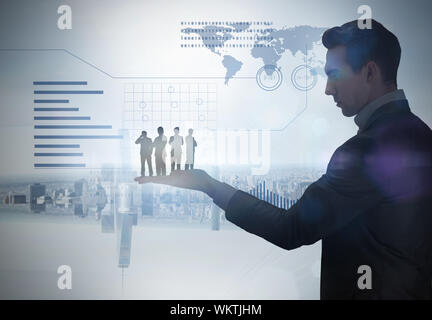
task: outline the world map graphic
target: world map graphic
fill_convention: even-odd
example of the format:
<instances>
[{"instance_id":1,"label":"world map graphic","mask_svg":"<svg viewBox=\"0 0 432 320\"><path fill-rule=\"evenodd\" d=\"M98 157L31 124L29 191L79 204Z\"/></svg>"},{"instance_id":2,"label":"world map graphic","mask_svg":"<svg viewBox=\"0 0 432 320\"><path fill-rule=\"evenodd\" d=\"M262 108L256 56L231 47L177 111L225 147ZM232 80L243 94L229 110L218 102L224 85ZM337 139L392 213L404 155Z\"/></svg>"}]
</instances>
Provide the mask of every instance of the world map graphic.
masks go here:
<instances>
[{"instance_id":1,"label":"world map graphic","mask_svg":"<svg viewBox=\"0 0 432 320\"><path fill-rule=\"evenodd\" d=\"M327 28L317 27L302 25L303 26L285 27L279 29L271 28L267 28L260 30L258 36L248 37L253 40L253 45L245 46L250 52L250 56L255 59L260 59L265 67L263 70L269 76L279 69L278 64L283 55L287 53L295 56L299 53L303 56L309 73L313 76L319 75L325 76L323 67L324 61L317 59L312 50L317 45L321 45L321 37ZM203 47L207 48L211 52L221 57L221 62L226 71L225 74L225 84L228 85L229 81L241 70L245 62L233 56L233 54L229 53L226 44L232 40L236 40L237 34L241 33L245 34L252 25L248 23L230 23L223 25L210 25L190 27L181 30L186 35L198 35Z\"/></svg>"}]
</instances>

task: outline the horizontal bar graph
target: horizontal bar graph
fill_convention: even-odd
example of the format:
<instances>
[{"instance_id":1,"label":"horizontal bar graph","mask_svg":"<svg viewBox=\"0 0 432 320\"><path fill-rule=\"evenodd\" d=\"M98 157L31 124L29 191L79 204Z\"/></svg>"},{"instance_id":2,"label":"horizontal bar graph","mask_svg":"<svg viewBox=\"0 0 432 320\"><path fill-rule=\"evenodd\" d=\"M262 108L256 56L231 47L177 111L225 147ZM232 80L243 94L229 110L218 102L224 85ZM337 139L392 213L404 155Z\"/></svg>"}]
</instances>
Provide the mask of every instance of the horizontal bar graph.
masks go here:
<instances>
[{"instance_id":1,"label":"horizontal bar graph","mask_svg":"<svg viewBox=\"0 0 432 320\"><path fill-rule=\"evenodd\" d=\"M34 147L37 148L80 148L80 145L78 144L35 144Z\"/></svg>"},{"instance_id":2,"label":"horizontal bar graph","mask_svg":"<svg viewBox=\"0 0 432 320\"><path fill-rule=\"evenodd\" d=\"M87 81L33 81L33 85L87 85Z\"/></svg>"},{"instance_id":3,"label":"horizontal bar graph","mask_svg":"<svg viewBox=\"0 0 432 320\"><path fill-rule=\"evenodd\" d=\"M34 90L34 94L103 94L103 91L101 90Z\"/></svg>"},{"instance_id":4,"label":"horizontal bar graph","mask_svg":"<svg viewBox=\"0 0 432 320\"><path fill-rule=\"evenodd\" d=\"M59 131L52 134L38 134L41 133L49 133L46 131L35 131L34 140L77 140L106 139L111 140L120 139L124 136L107 134L97 135L92 135L90 130L108 129L113 130L112 125L108 124L92 124L92 122L83 122L87 124L81 124L73 121L91 121L91 116L81 115L80 110L81 105L71 107L63 104L69 104L72 100L73 104L87 102L80 99L75 100L75 96L83 95L87 96L92 95L104 95L104 90L83 90L83 86L87 86L89 82L82 80L62 80L50 79L33 81L34 104L33 109L35 113L33 117L34 121L34 130L53 130L68 129L89 130L87 131L78 131L85 134L59 134ZM60 143L60 141L53 141L54 143L34 143L34 169L86 168L86 163L83 163L84 153L80 152L81 144L75 142L71 143ZM43 99L38 95L59 95L59 98L49 97ZM82 163L70 163L72 158L80 159ZM61 113L62 112L74 112L73 114ZM65 123L55 121L68 121Z\"/></svg>"},{"instance_id":5,"label":"horizontal bar graph","mask_svg":"<svg viewBox=\"0 0 432 320\"><path fill-rule=\"evenodd\" d=\"M36 135L35 134L34 139L122 139L123 137L124 136L118 135Z\"/></svg>"},{"instance_id":6,"label":"horizontal bar graph","mask_svg":"<svg viewBox=\"0 0 432 320\"><path fill-rule=\"evenodd\" d=\"M80 168L85 167L85 163L35 163L34 166L36 168Z\"/></svg>"},{"instance_id":7,"label":"horizontal bar graph","mask_svg":"<svg viewBox=\"0 0 432 320\"><path fill-rule=\"evenodd\" d=\"M67 99L38 99L34 100L34 103L69 103L69 100Z\"/></svg>"},{"instance_id":8,"label":"horizontal bar graph","mask_svg":"<svg viewBox=\"0 0 432 320\"><path fill-rule=\"evenodd\" d=\"M112 129L112 126L110 125L35 125L34 128L37 129Z\"/></svg>"},{"instance_id":9,"label":"horizontal bar graph","mask_svg":"<svg viewBox=\"0 0 432 320\"><path fill-rule=\"evenodd\" d=\"M34 156L39 157L72 157L70 156L82 157L83 155L83 153L34 153Z\"/></svg>"},{"instance_id":10,"label":"horizontal bar graph","mask_svg":"<svg viewBox=\"0 0 432 320\"><path fill-rule=\"evenodd\" d=\"M64 107L65 108L58 107L46 108L40 107L42 108L35 108L32 110L37 111L41 111L48 112L55 111L53 112L60 111L79 111L79 108L72 108Z\"/></svg>"},{"instance_id":11,"label":"horizontal bar graph","mask_svg":"<svg viewBox=\"0 0 432 320\"><path fill-rule=\"evenodd\" d=\"M35 115L34 120L89 120L91 119L90 116L36 116Z\"/></svg>"}]
</instances>

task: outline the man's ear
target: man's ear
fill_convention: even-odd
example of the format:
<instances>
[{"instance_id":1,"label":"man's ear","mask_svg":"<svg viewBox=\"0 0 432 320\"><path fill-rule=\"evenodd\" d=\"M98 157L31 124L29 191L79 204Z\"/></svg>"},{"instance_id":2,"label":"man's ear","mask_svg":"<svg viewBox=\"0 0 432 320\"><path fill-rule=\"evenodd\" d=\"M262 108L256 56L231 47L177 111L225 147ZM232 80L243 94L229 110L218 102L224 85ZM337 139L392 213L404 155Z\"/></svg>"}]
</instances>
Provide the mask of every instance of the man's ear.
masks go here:
<instances>
[{"instance_id":1,"label":"man's ear","mask_svg":"<svg viewBox=\"0 0 432 320\"><path fill-rule=\"evenodd\" d=\"M370 61L365 65L365 69L366 77L367 82L371 82L375 80L378 76L379 70L377 65L374 61Z\"/></svg>"}]
</instances>

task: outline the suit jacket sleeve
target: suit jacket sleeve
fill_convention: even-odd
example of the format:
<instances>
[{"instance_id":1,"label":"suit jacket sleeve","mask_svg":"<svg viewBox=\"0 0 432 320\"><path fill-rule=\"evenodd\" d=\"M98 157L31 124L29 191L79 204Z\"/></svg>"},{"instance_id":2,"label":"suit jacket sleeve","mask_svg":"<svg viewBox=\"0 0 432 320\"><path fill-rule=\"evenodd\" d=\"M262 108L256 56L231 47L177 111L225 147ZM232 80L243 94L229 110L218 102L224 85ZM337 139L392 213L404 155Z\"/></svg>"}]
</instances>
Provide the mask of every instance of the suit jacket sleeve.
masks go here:
<instances>
[{"instance_id":1,"label":"suit jacket sleeve","mask_svg":"<svg viewBox=\"0 0 432 320\"><path fill-rule=\"evenodd\" d=\"M358 215L373 208L381 201L382 197L368 177L367 172L367 156L364 149L369 149L360 143L356 142L354 144L341 147L335 152L328 166L327 172L318 180L310 185L296 204L287 210L276 207L245 192L239 191L229 193L230 199L226 199L222 190L215 195L214 202L221 205L225 212L227 219L245 230L261 237L285 249L293 249L303 245L311 244L326 237L339 228L345 225Z\"/></svg>"},{"instance_id":2,"label":"suit jacket sleeve","mask_svg":"<svg viewBox=\"0 0 432 320\"><path fill-rule=\"evenodd\" d=\"M138 144L142 142L142 136L140 136L135 142L135 144Z\"/></svg>"}]
</instances>

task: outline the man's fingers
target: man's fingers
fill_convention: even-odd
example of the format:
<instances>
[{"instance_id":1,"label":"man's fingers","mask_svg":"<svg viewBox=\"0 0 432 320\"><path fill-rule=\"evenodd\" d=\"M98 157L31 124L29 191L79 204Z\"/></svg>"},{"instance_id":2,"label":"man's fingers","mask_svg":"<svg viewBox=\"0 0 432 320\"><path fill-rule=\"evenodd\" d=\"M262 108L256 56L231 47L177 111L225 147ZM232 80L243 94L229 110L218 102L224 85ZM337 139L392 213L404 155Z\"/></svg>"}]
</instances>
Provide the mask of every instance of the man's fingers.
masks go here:
<instances>
[{"instance_id":1,"label":"man's fingers","mask_svg":"<svg viewBox=\"0 0 432 320\"><path fill-rule=\"evenodd\" d=\"M139 177L141 176L134 178L134 181L136 181L140 183L144 183L146 182L142 181L148 177Z\"/></svg>"},{"instance_id":2,"label":"man's fingers","mask_svg":"<svg viewBox=\"0 0 432 320\"><path fill-rule=\"evenodd\" d=\"M172 177L177 177L182 176L188 171L184 170L174 170L176 171L172 171L170 175Z\"/></svg>"},{"instance_id":3,"label":"man's fingers","mask_svg":"<svg viewBox=\"0 0 432 320\"><path fill-rule=\"evenodd\" d=\"M149 183L166 184L170 184L171 180L169 176L150 176L146 177L136 177L134 180L138 182L140 184Z\"/></svg>"}]
</instances>

